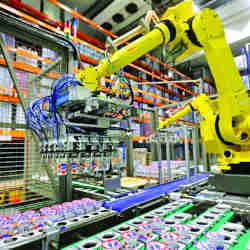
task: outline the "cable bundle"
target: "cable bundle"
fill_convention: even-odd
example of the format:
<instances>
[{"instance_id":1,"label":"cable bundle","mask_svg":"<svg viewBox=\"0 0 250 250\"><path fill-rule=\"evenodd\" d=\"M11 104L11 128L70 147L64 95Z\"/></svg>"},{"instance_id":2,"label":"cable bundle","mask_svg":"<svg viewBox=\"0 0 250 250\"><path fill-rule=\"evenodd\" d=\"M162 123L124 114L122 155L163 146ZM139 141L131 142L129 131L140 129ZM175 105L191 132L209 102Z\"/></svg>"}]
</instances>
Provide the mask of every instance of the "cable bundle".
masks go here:
<instances>
[{"instance_id":1,"label":"cable bundle","mask_svg":"<svg viewBox=\"0 0 250 250\"><path fill-rule=\"evenodd\" d=\"M46 128L51 127L54 125L52 120L48 112L43 111L43 107L46 103L50 105L51 101L51 96L46 96L39 99L36 99L31 102L27 111L27 127L32 129L35 134L36 134L40 141L45 139L46 141L48 138Z\"/></svg>"},{"instance_id":2,"label":"cable bundle","mask_svg":"<svg viewBox=\"0 0 250 250\"><path fill-rule=\"evenodd\" d=\"M57 140L57 144L59 145L60 125L65 125L66 118L63 118L57 111L56 105L57 101L61 96L64 91L69 87L73 88L82 83L75 79L75 75L71 75L65 74L59 78L52 84L51 91L51 95L43 97L39 99L36 99L30 103L29 107L27 111L27 127L32 129L39 139L41 141L45 140L48 141L47 128L53 129L52 130L53 137ZM48 111L43 111L43 108L46 103L48 104ZM77 128L72 128L80 132L84 132Z\"/></svg>"}]
</instances>

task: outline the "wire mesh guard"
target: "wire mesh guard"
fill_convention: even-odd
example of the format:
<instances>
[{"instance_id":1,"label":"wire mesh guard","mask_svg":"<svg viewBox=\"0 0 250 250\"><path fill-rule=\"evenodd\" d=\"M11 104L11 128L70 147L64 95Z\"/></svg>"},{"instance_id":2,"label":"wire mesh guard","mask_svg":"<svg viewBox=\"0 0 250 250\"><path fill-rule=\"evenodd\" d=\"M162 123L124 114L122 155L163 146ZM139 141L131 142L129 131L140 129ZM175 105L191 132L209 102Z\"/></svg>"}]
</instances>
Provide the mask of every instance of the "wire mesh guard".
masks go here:
<instances>
[{"instance_id":1,"label":"wire mesh guard","mask_svg":"<svg viewBox=\"0 0 250 250\"><path fill-rule=\"evenodd\" d=\"M51 162L44 163L39 153L40 147L35 142L30 131L25 129L26 125L25 116L16 93L16 91L13 87L13 83L6 66L0 64L0 212L11 206L15 206L19 209L35 208L53 203L56 199L56 192L55 187L52 187L52 182L58 184L56 174L49 168L49 164L56 165ZM33 99L46 95L53 80L49 78L44 78L39 82L36 83L36 92L32 86L27 86L28 80L35 76L29 72L20 70L16 70L16 77L27 105ZM38 68L43 68L42 62L32 58L24 57L9 51L9 54L12 60L19 62ZM19 49L24 49L22 43L15 38L3 34L1 34L5 43L10 47L16 47ZM53 53L48 54L48 49L25 47L36 57L35 53L40 53L47 57L52 55ZM4 58L1 54L0 58Z\"/></svg>"}]
</instances>

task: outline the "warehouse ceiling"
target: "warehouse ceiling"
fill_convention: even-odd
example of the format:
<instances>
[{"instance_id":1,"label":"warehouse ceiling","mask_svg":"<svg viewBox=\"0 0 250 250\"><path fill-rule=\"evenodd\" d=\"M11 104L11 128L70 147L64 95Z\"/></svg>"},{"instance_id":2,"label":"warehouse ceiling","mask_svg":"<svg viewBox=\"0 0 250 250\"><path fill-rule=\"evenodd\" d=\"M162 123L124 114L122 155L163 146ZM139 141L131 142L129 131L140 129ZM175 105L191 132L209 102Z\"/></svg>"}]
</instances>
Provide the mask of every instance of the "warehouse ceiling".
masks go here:
<instances>
[{"instance_id":1,"label":"warehouse ceiling","mask_svg":"<svg viewBox=\"0 0 250 250\"><path fill-rule=\"evenodd\" d=\"M130 30L135 27L148 10L154 9L160 17L164 13L167 8L173 6L184 0L181 0L116 0L90 0L86 1L80 0L61 0L62 3L72 8L77 8L78 11L85 16L93 20L100 25L116 34L120 35ZM194 0L194 1L199 8L205 7L216 8L229 0ZM80 28L87 33L101 40L105 40L106 37L94 31L90 26L82 24Z\"/></svg>"},{"instance_id":2,"label":"warehouse ceiling","mask_svg":"<svg viewBox=\"0 0 250 250\"><path fill-rule=\"evenodd\" d=\"M83 13L85 11L95 4L95 3L99 1L95 0L89 0L85 1L81 0L61 0L60 2L72 8L77 8L79 12ZM100 0L99 2L101 2Z\"/></svg>"},{"instance_id":3,"label":"warehouse ceiling","mask_svg":"<svg viewBox=\"0 0 250 250\"><path fill-rule=\"evenodd\" d=\"M231 1L229 0L198 0L196 1L198 5L202 8L213 8L213 9L217 8L222 5L225 4L225 3Z\"/></svg>"}]
</instances>

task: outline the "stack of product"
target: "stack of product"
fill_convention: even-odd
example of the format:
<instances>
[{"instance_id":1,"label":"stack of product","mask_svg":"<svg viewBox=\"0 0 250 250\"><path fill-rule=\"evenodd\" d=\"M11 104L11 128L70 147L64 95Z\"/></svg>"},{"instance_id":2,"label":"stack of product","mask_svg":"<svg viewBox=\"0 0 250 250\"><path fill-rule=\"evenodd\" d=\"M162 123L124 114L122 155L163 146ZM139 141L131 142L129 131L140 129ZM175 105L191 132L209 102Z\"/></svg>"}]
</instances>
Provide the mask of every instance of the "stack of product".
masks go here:
<instances>
[{"instance_id":1,"label":"stack of product","mask_svg":"<svg viewBox=\"0 0 250 250\"><path fill-rule=\"evenodd\" d=\"M104 232L98 234L63 249L65 250L82 249L94 249L119 250L123 249L144 250L148 249L177 250L185 250L189 249L194 250L207 249L211 250L232 249L244 249L250 236L250 230L246 232L244 226L230 222L234 217L234 212L232 212L230 206L223 204L219 204L211 207L199 216L196 216L189 212L194 206L191 200L181 199L164 206L114 227Z\"/></svg>"},{"instance_id":2,"label":"stack of product","mask_svg":"<svg viewBox=\"0 0 250 250\"><path fill-rule=\"evenodd\" d=\"M53 224L59 222L63 220L73 218L86 213L93 212L97 210L101 207L102 203L88 198L85 198L80 200L75 200L71 202L67 202L60 204L58 204L48 207L41 208L40 211L35 211L31 210L21 213L14 214L9 216L0 216L0 239L5 239L11 237L15 235L20 235L28 233L35 230L43 230L56 224Z\"/></svg>"},{"instance_id":3,"label":"stack of product","mask_svg":"<svg viewBox=\"0 0 250 250\"><path fill-rule=\"evenodd\" d=\"M159 163L155 161L151 163L153 164L149 166L139 164L135 164L135 176L146 177L154 178L158 178L159 174ZM172 176L178 175L181 171L181 173L186 172L184 171L185 165L185 161L175 161L171 160L170 163L170 167L172 172ZM163 175L166 179L168 176L168 172L167 161L161 161L162 171L163 171Z\"/></svg>"}]
</instances>

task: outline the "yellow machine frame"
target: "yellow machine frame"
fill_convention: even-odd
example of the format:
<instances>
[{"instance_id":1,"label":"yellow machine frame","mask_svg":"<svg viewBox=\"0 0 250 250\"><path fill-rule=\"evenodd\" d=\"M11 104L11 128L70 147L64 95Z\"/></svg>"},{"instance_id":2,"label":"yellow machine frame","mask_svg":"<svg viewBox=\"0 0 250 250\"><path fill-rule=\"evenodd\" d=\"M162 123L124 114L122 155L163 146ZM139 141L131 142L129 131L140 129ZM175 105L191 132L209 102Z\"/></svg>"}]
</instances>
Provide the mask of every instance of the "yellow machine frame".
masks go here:
<instances>
[{"instance_id":1,"label":"yellow machine frame","mask_svg":"<svg viewBox=\"0 0 250 250\"><path fill-rule=\"evenodd\" d=\"M167 45L170 51L177 45L181 43L185 50L177 59L177 61L199 50L203 49L209 66L215 80L218 96L217 100L210 100L210 98L203 94L197 97L187 106L183 110L166 120L160 123L161 128L167 126L181 117L195 110L199 112L204 119L200 124L202 140L205 145L207 152L216 153L220 155L220 168L224 170L229 170L233 167L242 164L250 164L250 112L248 112L250 105L249 99L246 90L234 61L233 56L225 38L224 28L220 19L216 12L210 9L204 9L196 14L194 10L192 0L186 0L176 6L168 9L163 16L160 23L156 24L153 30L144 35L140 38L119 50L107 59L103 59L98 66L94 67L90 66L79 72L77 78L87 87L93 91L97 90L101 77L113 74L110 64L117 70L119 70L152 50L162 45Z\"/></svg>"}]
</instances>

